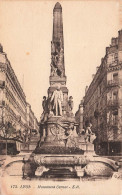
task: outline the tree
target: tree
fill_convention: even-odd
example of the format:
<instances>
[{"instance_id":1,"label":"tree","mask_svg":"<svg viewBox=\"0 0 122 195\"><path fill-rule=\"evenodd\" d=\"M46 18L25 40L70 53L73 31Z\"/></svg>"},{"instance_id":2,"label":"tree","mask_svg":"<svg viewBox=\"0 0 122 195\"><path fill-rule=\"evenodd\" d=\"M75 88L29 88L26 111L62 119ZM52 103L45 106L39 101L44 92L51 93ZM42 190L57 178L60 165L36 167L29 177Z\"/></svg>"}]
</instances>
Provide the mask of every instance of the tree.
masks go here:
<instances>
[{"instance_id":1,"label":"tree","mask_svg":"<svg viewBox=\"0 0 122 195\"><path fill-rule=\"evenodd\" d=\"M1 140L5 140L6 142L6 156L7 154L7 148L8 140L11 140L16 141L22 143L27 143L30 139L31 136L27 129L25 131L21 132L21 129L17 130L16 129L16 123L12 122L12 121L9 116L6 116L6 121L4 120L3 113L2 114L0 120L0 138Z\"/></svg>"}]
</instances>

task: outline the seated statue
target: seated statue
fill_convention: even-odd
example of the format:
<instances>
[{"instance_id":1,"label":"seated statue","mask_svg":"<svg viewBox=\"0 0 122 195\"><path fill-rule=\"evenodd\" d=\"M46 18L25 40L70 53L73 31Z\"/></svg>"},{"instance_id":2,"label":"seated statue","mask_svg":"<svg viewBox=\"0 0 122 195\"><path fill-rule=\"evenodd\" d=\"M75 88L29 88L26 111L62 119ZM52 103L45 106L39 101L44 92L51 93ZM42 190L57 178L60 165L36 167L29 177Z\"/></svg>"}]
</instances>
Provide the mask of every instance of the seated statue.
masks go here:
<instances>
[{"instance_id":1,"label":"seated statue","mask_svg":"<svg viewBox=\"0 0 122 195\"><path fill-rule=\"evenodd\" d=\"M93 141L94 141L96 137L94 133L93 133L91 129L92 125L91 123L90 123L86 130L85 137L85 141L88 142L93 143Z\"/></svg>"}]
</instances>

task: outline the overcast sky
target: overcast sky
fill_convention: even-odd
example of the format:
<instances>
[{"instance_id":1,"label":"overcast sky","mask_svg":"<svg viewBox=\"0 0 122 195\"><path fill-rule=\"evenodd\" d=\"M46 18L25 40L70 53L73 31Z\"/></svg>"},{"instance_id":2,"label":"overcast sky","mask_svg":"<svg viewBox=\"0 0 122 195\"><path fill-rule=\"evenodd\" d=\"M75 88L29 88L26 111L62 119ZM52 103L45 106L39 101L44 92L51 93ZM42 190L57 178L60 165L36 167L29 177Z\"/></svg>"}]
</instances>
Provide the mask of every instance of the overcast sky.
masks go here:
<instances>
[{"instance_id":1,"label":"overcast sky","mask_svg":"<svg viewBox=\"0 0 122 195\"><path fill-rule=\"evenodd\" d=\"M52 1L1 1L0 10L0 42L3 46L4 50L7 54L8 57L21 85L22 85L28 101L31 105L32 109L39 120L42 110L42 97L47 94L47 90L49 86L50 65L51 59L51 44L53 24L53 8L56 2ZM69 1L61 2L63 14L64 41L65 63L65 67L67 79L67 86L69 90L69 95L72 95L74 99L74 112L76 111L81 100L85 93L85 86L90 84L92 80L92 76L96 71L96 67L100 65L101 59L105 54L105 48L110 45L111 37L118 37L118 30L120 30L119 19L119 3L116 1Z\"/></svg>"}]
</instances>

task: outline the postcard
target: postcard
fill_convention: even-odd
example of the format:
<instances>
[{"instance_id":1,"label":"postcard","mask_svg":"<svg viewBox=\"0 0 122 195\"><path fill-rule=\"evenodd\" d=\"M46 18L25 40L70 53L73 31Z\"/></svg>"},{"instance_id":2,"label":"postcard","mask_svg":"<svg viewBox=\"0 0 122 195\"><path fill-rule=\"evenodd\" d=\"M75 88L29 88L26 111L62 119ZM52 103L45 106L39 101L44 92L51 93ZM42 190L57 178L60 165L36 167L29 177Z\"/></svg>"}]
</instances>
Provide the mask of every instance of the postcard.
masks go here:
<instances>
[{"instance_id":1,"label":"postcard","mask_svg":"<svg viewBox=\"0 0 122 195\"><path fill-rule=\"evenodd\" d=\"M62 1L24 0L17 0L9 1L2 0L0 4L0 195L48 195L55 194L88 195L118 195L122 194L121 182L122 178L122 152L121 148L122 138L122 33L122 3L118 0L109 1L95 0Z\"/></svg>"}]
</instances>

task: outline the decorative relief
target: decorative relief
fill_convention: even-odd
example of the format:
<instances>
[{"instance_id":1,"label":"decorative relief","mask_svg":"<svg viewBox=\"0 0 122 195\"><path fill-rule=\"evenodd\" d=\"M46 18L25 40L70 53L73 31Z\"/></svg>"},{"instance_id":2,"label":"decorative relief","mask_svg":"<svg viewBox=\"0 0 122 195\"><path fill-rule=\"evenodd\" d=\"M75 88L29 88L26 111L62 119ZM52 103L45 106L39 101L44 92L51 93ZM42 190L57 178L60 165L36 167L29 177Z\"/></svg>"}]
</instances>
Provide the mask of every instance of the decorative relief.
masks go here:
<instances>
[{"instance_id":1,"label":"decorative relief","mask_svg":"<svg viewBox=\"0 0 122 195\"><path fill-rule=\"evenodd\" d=\"M76 143L75 139L73 135L74 125L74 123L64 124L63 122L59 122L59 121L55 123L51 126L50 131L54 137L54 141L60 141L58 142L63 141L65 145L65 146L72 147L76 147Z\"/></svg>"},{"instance_id":2,"label":"decorative relief","mask_svg":"<svg viewBox=\"0 0 122 195\"><path fill-rule=\"evenodd\" d=\"M51 42L51 76L55 76L62 77L64 76L64 53L62 41L63 42L60 38L60 41L56 42Z\"/></svg>"}]
</instances>

